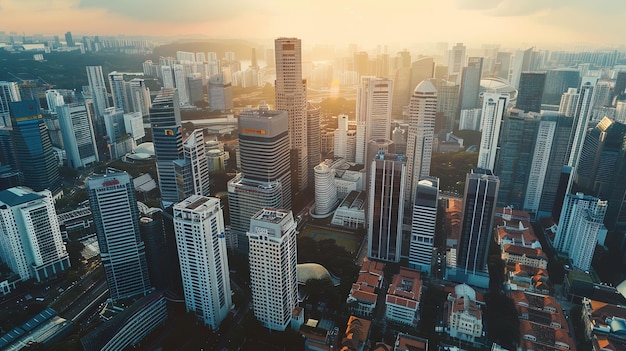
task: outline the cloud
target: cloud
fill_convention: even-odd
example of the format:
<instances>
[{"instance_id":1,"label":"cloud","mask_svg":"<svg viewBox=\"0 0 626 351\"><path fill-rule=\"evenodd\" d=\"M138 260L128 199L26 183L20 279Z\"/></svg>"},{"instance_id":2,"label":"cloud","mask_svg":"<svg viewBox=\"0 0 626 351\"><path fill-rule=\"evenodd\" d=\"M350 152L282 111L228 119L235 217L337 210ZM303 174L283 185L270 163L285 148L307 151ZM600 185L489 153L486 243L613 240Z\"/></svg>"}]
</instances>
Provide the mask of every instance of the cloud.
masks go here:
<instances>
[{"instance_id":1,"label":"cloud","mask_svg":"<svg viewBox=\"0 0 626 351\"><path fill-rule=\"evenodd\" d=\"M80 0L78 7L85 8L95 8L104 9L110 12L122 15L129 18L146 21L159 21L173 23L198 22L213 20L223 20L233 18L249 12L262 12L266 11L266 6L262 0L241 0L219 1L196 0L172 1L137 0Z\"/></svg>"},{"instance_id":2,"label":"cloud","mask_svg":"<svg viewBox=\"0 0 626 351\"><path fill-rule=\"evenodd\" d=\"M525 16L537 14L555 13L561 10L568 9L573 9L589 15L596 15L611 14L617 11L623 13L626 9L626 2L619 0L606 0L599 3L587 0L553 0L547 1L517 0L456 0L457 8L469 10L482 10L486 15L499 16Z\"/></svg>"}]
</instances>

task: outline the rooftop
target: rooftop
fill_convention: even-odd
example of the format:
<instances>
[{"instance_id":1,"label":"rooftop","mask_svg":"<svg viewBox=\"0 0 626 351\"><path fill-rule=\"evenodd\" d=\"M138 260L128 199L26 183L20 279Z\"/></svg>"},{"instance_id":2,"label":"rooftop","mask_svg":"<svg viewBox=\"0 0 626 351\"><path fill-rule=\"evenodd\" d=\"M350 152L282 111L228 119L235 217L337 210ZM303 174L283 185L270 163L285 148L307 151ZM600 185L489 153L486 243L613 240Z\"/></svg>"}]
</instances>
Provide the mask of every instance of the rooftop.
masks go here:
<instances>
[{"instance_id":1,"label":"rooftop","mask_svg":"<svg viewBox=\"0 0 626 351\"><path fill-rule=\"evenodd\" d=\"M31 201L36 200L43 198L44 197L40 195L28 188L20 186L0 191L0 206L5 205L11 207L23 204Z\"/></svg>"},{"instance_id":2,"label":"rooftop","mask_svg":"<svg viewBox=\"0 0 626 351\"><path fill-rule=\"evenodd\" d=\"M540 249L535 249L528 247L521 246L515 245L505 244L503 248L504 252L510 254L508 255L525 256L531 258L543 260L547 261L548 259L546 254Z\"/></svg>"},{"instance_id":3,"label":"rooftop","mask_svg":"<svg viewBox=\"0 0 626 351\"><path fill-rule=\"evenodd\" d=\"M402 267L399 273L395 275L392 282L389 287L387 295L387 301L390 302L390 296L413 300L414 301L419 302L421 293L422 283L420 279L420 273L419 271ZM398 299L392 299L393 303L398 303Z\"/></svg>"}]
</instances>

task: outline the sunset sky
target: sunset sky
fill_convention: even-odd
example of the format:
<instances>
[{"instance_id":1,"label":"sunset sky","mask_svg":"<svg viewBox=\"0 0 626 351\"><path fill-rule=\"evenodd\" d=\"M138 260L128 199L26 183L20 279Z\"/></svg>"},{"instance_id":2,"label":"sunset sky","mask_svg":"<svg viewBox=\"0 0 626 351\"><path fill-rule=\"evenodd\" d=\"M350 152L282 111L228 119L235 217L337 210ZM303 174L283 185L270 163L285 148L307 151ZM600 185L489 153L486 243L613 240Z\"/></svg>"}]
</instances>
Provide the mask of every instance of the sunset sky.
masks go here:
<instances>
[{"instance_id":1,"label":"sunset sky","mask_svg":"<svg viewBox=\"0 0 626 351\"><path fill-rule=\"evenodd\" d=\"M354 42L362 46L381 44L410 45L414 43L445 41L478 44L500 43L511 47L533 45L540 47L607 46L623 46L626 42L624 35L626 31L626 0L434 0L315 0L180 0L176 1L146 0L0 0L0 31L33 34L62 34L70 30L76 35L101 35L202 36L213 38L269 39L280 36L293 36L301 38L304 43L319 44L326 43L342 45Z\"/></svg>"}]
</instances>

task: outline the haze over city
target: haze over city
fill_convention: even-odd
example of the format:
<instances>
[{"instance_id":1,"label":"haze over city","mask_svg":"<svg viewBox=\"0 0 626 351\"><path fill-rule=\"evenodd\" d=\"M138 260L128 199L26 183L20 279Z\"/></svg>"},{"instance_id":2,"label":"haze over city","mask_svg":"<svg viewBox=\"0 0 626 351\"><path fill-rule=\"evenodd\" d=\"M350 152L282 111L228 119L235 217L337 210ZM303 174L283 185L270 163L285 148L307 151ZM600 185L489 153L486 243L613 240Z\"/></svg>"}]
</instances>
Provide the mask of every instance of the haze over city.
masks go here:
<instances>
[{"instance_id":1,"label":"haze over city","mask_svg":"<svg viewBox=\"0 0 626 351\"><path fill-rule=\"evenodd\" d=\"M226 38L235 38L265 40L280 36L294 36L302 38L304 45L357 43L364 47L380 44L399 45L444 41L472 44L495 43L509 47L534 46L552 49L571 48L584 46L593 48L622 45L623 17L626 12L626 2L615 0L596 2L580 0L528 1L494 0L390 1L322 1L254 0L225 2L194 0L178 2L163 1L28 0L0 0L2 31L32 34L55 34L70 30L74 33L89 35L106 35Z\"/></svg>"}]
</instances>

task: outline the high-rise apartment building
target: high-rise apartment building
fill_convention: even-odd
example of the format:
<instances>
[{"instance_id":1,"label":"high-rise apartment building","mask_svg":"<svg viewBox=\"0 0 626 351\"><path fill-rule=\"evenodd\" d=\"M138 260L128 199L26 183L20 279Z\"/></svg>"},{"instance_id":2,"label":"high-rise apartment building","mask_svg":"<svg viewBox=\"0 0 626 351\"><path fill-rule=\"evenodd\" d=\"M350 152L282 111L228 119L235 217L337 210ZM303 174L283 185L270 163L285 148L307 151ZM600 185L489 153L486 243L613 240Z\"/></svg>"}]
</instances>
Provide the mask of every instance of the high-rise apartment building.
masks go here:
<instances>
[{"instance_id":1,"label":"high-rise apartment building","mask_svg":"<svg viewBox=\"0 0 626 351\"><path fill-rule=\"evenodd\" d=\"M200 195L209 196L209 172L204 140L203 129L196 129L191 133L183 143L183 158L173 161L176 175L176 180L178 191L178 196L180 201L193 195Z\"/></svg>"},{"instance_id":2,"label":"high-rise apartment building","mask_svg":"<svg viewBox=\"0 0 626 351\"><path fill-rule=\"evenodd\" d=\"M127 87L128 83L124 81L124 74L116 71L114 71L108 74L109 84L113 101L113 105L115 108L123 110L126 113L133 111L131 103L130 98L127 93Z\"/></svg>"},{"instance_id":3,"label":"high-rise apartment building","mask_svg":"<svg viewBox=\"0 0 626 351\"><path fill-rule=\"evenodd\" d=\"M215 330L227 316L232 305L228 263L226 251L224 218L219 199L197 195L193 195L173 206L174 225L185 299L186 310L195 314L197 320Z\"/></svg>"},{"instance_id":4,"label":"high-rise apartment building","mask_svg":"<svg viewBox=\"0 0 626 351\"><path fill-rule=\"evenodd\" d=\"M21 96L20 92L19 87L16 82L12 82L0 81L0 126L10 127L10 110L9 106L10 102L14 102L21 101Z\"/></svg>"},{"instance_id":5,"label":"high-rise apartment building","mask_svg":"<svg viewBox=\"0 0 626 351\"><path fill-rule=\"evenodd\" d=\"M308 185L308 158L306 104L306 80L302 80L302 69L301 40L296 38L279 38L275 40L276 72L275 97L277 110L287 112L289 124L289 137L291 150L292 186L294 193L304 190Z\"/></svg>"},{"instance_id":6,"label":"high-rise apartment building","mask_svg":"<svg viewBox=\"0 0 626 351\"><path fill-rule=\"evenodd\" d=\"M185 105L190 103L189 98L189 93L188 89L186 76L185 65L181 64L174 64L172 68L174 80L178 95L180 105Z\"/></svg>"},{"instance_id":7,"label":"high-rise apartment building","mask_svg":"<svg viewBox=\"0 0 626 351\"><path fill-rule=\"evenodd\" d=\"M563 205L556 235L553 244L554 247L557 251L568 254L574 267L581 270L589 270L599 235L602 231L607 232L603 223L607 208L607 201L603 201L595 197L581 193L575 194L567 194Z\"/></svg>"},{"instance_id":8,"label":"high-rise apartment building","mask_svg":"<svg viewBox=\"0 0 626 351\"><path fill-rule=\"evenodd\" d=\"M64 148L66 152L68 167L75 169L85 167L99 161L93 127L90 117L85 106L81 104L72 104L68 105L57 106L56 109L62 135Z\"/></svg>"},{"instance_id":9,"label":"high-rise apartment building","mask_svg":"<svg viewBox=\"0 0 626 351\"><path fill-rule=\"evenodd\" d=\"M63 242L51 192L47 190L36 192L24 187L14 187L0 192L0 235L0 260L23 281L33 278L39 282L53 277L70 267L69 257Z\"/></svg>"},{"instance_id":10,"label":"high-rise apartment building","mask_svg":"<svg viewBox=\"0 0 626 351\"><path fill-rule=\"evenodd\" d=\"M24 179L24 184L35 191L41 191L45 189L49 189L55 194L60 191L61 181L56 159L47 129L43 122L42 115L37 102L33 100L28 100L10 103L11 121L12 126L11 137L13 144L18 168L23 173Z\"/></svg>"},{"instance_id":11,"label":"high-rise apartment building","mask_svg":"<svg viewBox=\"0 0 626 351\"><path fill-rule=\"evenodd\" d=\"M161 76L163 84L163 88L167 89L171 89L175 88L174 77L173 70L171 66L167 65L161 65Z\"/></svg>"},{"instance_id":12,"label":"high-rise apartment building","mask_svg":"<svg viewBox=\"0 0 626 351\"><path fill-rule=\"evenodd\" d=\"M355 154L355 163L363 164L367 161L364 160L367 142L372 139L389 139L391 135L391 117L392 103L393 81L389 79L379 78L369 76L361 77L361 83L357 92L357 109L356 113L357 133L357 142Z\"/></svg>"},{"instance_id":13,"label":"high-rise apartment building","mask_svg":"<svg viewBox=\"0 0 626 351\"><path fill-rule=\"evenodd\" d=\"M494 169L500 134L500 127L506 111L509 95L508 93L485 93L483 96L483 102L481 116L481 128L482 132L477 167L490 170Z\"/></svg>"},{"instance_id":14,"label":"high-rise apartment building","mask_svg":"<svg viewBox=\"0 0 626 351\"><path fill-rule=\"evenodd\" d=\"M348 120L348 115L338 115L337 120L338 128L334 132L334 156L345 159L349 162L355 162L356 154L357 142L359 138L358 134L358 130L350 129L350 124Z\"/></svg>"},{"instance_id":15,"label":"high-rise apartment building","mask_svg":"<svg viewBox=\"0 0 626 351\"><path fill-rule=\"evenodd\" d=\"M152 130L160 192L161 192L161 201L167 204L171 204L178 201L178 190L176 180L176 175L173 161L182 157L182 131L178 95L175 89L163 89L154 100L150 112L150 123Z\"/></svg>"},{"instance_id":16,"label":"high-rise apartment building","mask_svg":"<svg viewBox=\"0 0 626 351\"><path fill-rule=\"evenodd\" d=\"M418 181L415 198L412 210L411 227L409 254L409 267L425 272L430 273L431 271L437 215L439 190L439 179L432 177L424 177Z\"/></svg>"},{"instance_id":17,"label":"high-rise apartment building","mask_svg":"<svg viewBox=\"0 0 626 351\"><path fill-rule=\"evenodd\" d=\"M141 113L142 116L149 116L149 111L151 104L150 91L146 84L145 80L140 78L135 78L129 81L129 86L130 92L129 103L132 107L132 111Z\"/></svg>"},{"instance_id":18,"label":"high-rise apartment building","mask_svg":"<svg viewBox=\"0 0 626 351\"><path fill-rule=\"evenodd\" d=\"M101 175L93 175L86 181L86 186L97 235L103 265L111 299L115 301L146 294L151 290L144 245L139 228L139 213L132 180L126 172L112 172Z\"/></svg>"},{"instance_id":19,"label":"high-rise apartment building","mask_svg":"<svg viewBox=\"0 0 626 351\"><path fill-rule=\"evenodd\" d=\"M579 95L577 88L568 88L568 90L562 94L559 107L559 112L569 117L573 117L575 115L576 109L578 103Z\"/></svg>"},{"instance_id":20,"label":"high-rise apartment building","mask_svg":"<svg viewBox=\"0 0 626 351\"><path fill-rule=\"evenodd\" d=\"M429 175L432 152L437 105L437 90L430 81L422 81L415 89L411 98L409 106L409 125L407 141L406 160L407 173L406 178L407 190L409 195L406 200L412 202L415 193L415 189L420 178Z\"/></svg>"},{"instance_id":21,"label":"high-rise apartment building","mask_svg":"<svg viewBox=\"0 0 626 351\"><path fill-rule=\"evenodd\" d=\"M101 118L104 114L105 109L109 107L109 104L105 82L103 77L102 66L87 66L86 68L89 85L91 93L91 97L94 105L94 110L97 118Z\"/></svg>"},{"instance_id":22,"label":"high-rise apartment building","mask_svg":"<svg viewBox=\"0 0 626 351\"><path fill-rule=\"evenodd\" d=\"M210 77L208 84L208 92L210 111L226 111L233 108L233 98L231 81L227 78L225 73L221 72Z\"/></svg>"},{"instance_id":23,"label":"high-rise apartment building","mask_svg":"<svg viewBox=\"0 0 626 351\"><path fill-rule=\"evenodd\" d=\"M250 242L249 264L250 268L250 286L252 293L254 315L265 327L273 330L284 331L290 323L293 311L297 304L297 282L296 269L297 261L296 224L290 211L264 208L255 214L250 221L250 228L247 234Z\"/></svg>"},{"instance_id":24,"label":"high-rise apartment building","mask_svg":"<svg viewBox=\"0 0 626 351\"><path fill-rule=\"evenodd\" d=\"M466 275L472 275L486 272L489 247L492 240L493 222L498 194L499 184L499 178L493 175L491 171L482 169L475 169L466 176L460 234L457 251L457 270Z\"/></svg>"},{"instance_id":25,"label":"high-rise apartment building","mask_svg":"<svg viewBox=\"0 0 626 351\"><path fill-rule=\"evenodd\" d=\"M557 121L542 118L538 123L536 135L531 158L531 162L528 173L528 179L522 209L532 214L536 214L538 211L544 185L547 176L547 172L549 164L551 151L553 147L555 134L557 129ZM524 146L528 149L528 144Z\"/></svg>"},{"instance_id":26,"label":"high-rise apartment building","mask_svg":"<svg viewBox=\"0 0 626 351\"><path fill-rule=\"evenodd\" d=\"M404 211L406 188L406 166L401 155L393 154L387 154L380 152L371 164L369 182L369 197L367 209L366 223L368 230L368 257L379 260L391 262L399 262L401 253L402 237L402 227L404 216Z\"/></svg>"},{"instance_id":27,"label":"high-rise apartment building","mask_svg":"<svg viewBox=\"0 0 626 351\"><path fill-rule=\"evenodd\" d=\"M516 101L516 108L525 112L535 112L539 113L541 109L541 105L544 88L546 81L546 72L521 72L518 95Z\"/></svg>"}]
</instances>

